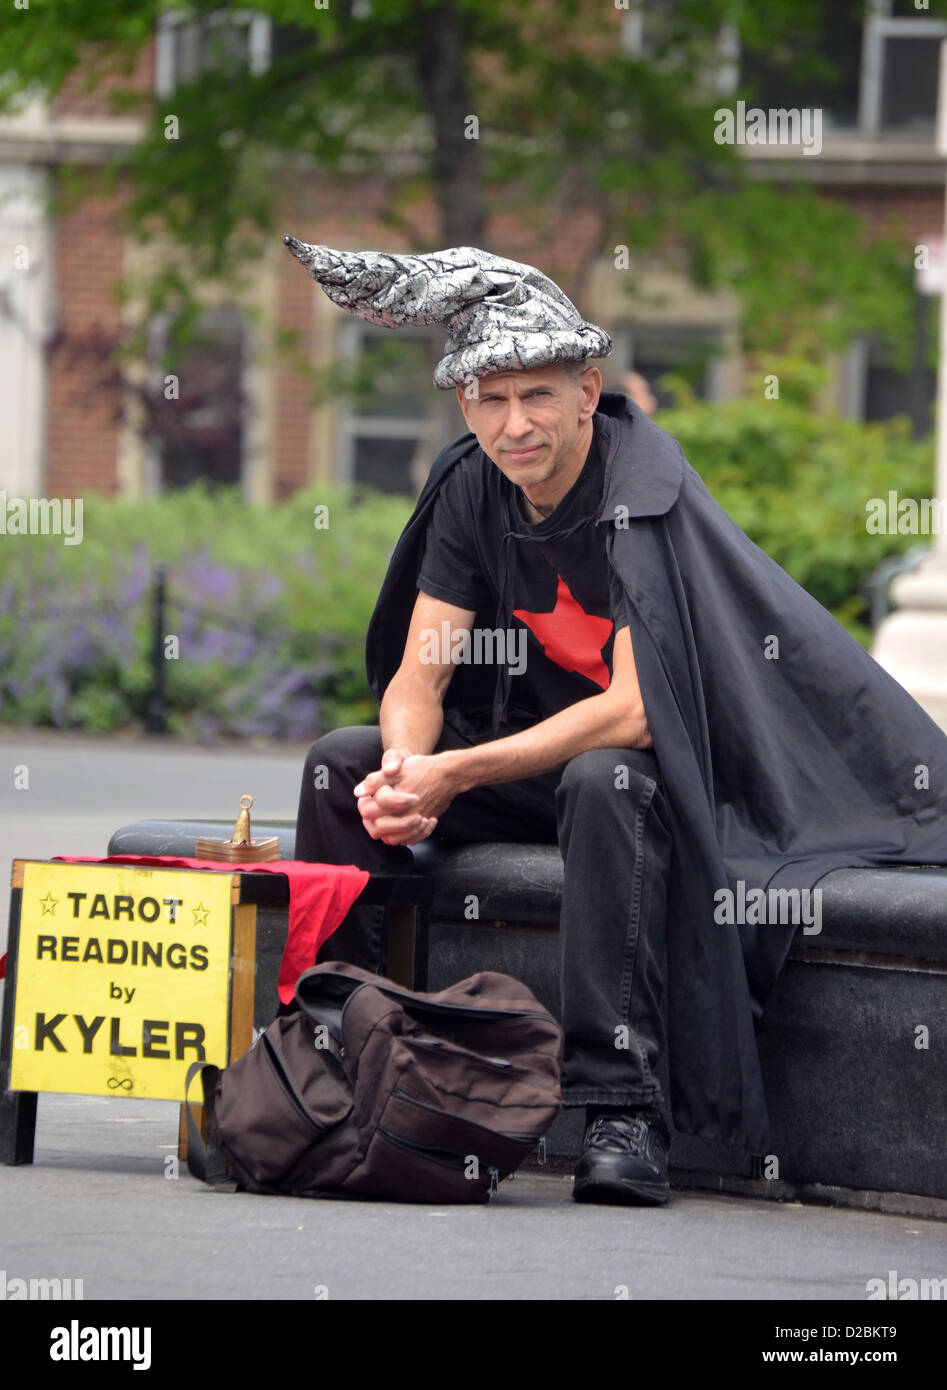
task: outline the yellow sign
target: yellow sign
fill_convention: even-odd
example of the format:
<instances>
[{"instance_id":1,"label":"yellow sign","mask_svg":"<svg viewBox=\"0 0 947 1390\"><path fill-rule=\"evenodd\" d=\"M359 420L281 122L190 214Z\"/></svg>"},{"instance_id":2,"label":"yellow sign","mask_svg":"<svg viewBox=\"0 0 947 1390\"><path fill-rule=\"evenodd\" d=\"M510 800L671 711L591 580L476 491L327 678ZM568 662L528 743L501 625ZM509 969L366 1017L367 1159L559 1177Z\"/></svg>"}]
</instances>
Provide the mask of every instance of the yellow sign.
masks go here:
<instances>
[{"instance_id":1,"label":"yellow sign","mask_svg":"<svg viewBox=\"0 0 947 1390\"><path fill-rule=\"evenodd\" d=\"M24 866L17 963L11 1078L12 1090L112 1095L183 1100L187 1067L197 1059L224 1067L228 1060L228 1012L231 938L231 875L170 869L27 862Z\"/></svg>"}]
</instances>

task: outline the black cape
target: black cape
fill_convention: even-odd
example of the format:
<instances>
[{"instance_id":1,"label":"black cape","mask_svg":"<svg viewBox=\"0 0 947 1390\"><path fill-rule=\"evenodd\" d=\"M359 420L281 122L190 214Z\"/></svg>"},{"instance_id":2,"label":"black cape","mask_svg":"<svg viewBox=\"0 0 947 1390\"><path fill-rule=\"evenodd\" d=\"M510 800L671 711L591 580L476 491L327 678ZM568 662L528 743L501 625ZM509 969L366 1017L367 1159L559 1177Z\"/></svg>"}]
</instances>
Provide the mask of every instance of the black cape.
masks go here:
<instances>
[{"instance_id":1,"label":"black cape","mask_svg":"<svg viewBox=\"0 0 947 1390\"><path fill-rule=\"evenodd\" d=\"M748 538L718 505L674 441L624 395L603 392L597 414L606 448L603 504L597 524L606 527L608 559L624 584L640 689L673 820L675 857L669 889L667 990L670 1099L677 1129L765 1153L771 1137L755 1037L764 1008L798 926L788 922L721 924L717 890L789 888L812 889L826 872L844 866L947 863L947 737L911 697L830 614ZM449 471L480 446L469 432L439 453L391 560L367 634L367 678L378 700L401 662L414 601L422 542L436 492ZM444 706L488 711L493 695L485 667L458 665Z\"/></svg>"}]
</instances>

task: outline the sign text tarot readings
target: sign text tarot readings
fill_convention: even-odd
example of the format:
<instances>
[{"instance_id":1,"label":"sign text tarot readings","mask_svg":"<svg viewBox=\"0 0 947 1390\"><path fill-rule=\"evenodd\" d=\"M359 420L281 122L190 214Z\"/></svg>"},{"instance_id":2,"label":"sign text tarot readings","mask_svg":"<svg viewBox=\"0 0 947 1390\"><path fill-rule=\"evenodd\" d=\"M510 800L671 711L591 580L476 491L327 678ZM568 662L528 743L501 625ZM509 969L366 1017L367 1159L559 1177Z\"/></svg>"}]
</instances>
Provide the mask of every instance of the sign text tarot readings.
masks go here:
<instances>
[{"instance_id":1,"label":"sign text tarot readings","mask_svg":"<svg viewBox=\"0 0 947 1390\"><path fill-rule=\"evenodd\" d=\"M23 872L10 1089L184 1100L184 1080L190 1062L199 1060L226 1066L231 925L231 875L116 866L26 863Z\"/></svg>"}]
</instances>

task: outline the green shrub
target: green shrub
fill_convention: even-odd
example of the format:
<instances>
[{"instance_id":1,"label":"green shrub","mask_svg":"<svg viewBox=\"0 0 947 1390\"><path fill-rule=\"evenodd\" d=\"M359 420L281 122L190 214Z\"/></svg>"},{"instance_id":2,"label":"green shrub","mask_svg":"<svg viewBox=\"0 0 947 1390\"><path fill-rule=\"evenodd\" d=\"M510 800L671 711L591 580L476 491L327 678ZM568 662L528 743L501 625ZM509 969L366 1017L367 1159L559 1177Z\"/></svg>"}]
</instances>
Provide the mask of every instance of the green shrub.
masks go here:
<instances>
[{"instance_id":1,"label":"green shrub","mask_svg":"<svg viewBox=\"0 0 947 1390\"><path fill-rule=\"evenodd\" d=\"M167 569L167 607L161 639L177 638L179 655L163 661L169 730L189 738L269 736L308 739L338 725L374 721L377 711L364 677L364 635L393 547L413 507L413 500L321 486L307 489L272 507L248 508L234 492L195 488L148 500L86 498L82 545L66 546L58 536L4 536L0 542L0 722L105 732L144 724L152 682L152 583L158 565ZM868 534L865 503L894 489L902 496L929 496L933 469L931 445L911 442L905 421L867 426L785 401L688 402L659 416L660 425L675 436L717 500L745 532L830 610L859 640L868 641L863 583L883 558L917 544L918 537ZM318 506L328 506L328 527L315 526Z\"/></svg>"},{"instance_id":2,"label":"green shrub","mask_svg":"<svg viewBox=\"0 0 947 1390\"><path fill-rule=\"evenodd\" d=\"M800 402L739 399L723 403L693 403L660 413L658 423L675 437L717 501L752 540L837 617L865 645L870 640L863 583L886 556L898 554L920 543L917 535L870 535L866 527L868 499L887 496L890 490L919 499L930 495L934 469L932 445L913 441L905 419L871 425L816 412Z\"/></svg>"},{"instance_id":3,"label":"green shrub","mask_svg":"<svg viewBox=\"0 0 947 1390\"><path fill-rule=\"evenodd\" d=\"M65 546L57 536L7 536L0 548L0 722L105 731L144 722L151 685L152 587L158 565L167 570L167 597L162 639L177 639L178 655L163 662L169 732L196 738L263 735L306 739L338 724L371 721L377 712L364 673L364 633L394 544L411 510L409 500L323 487L308 489L271 508L247 508L235 493L195 488L149 500L86 498L81 546ZM316 507L328 507L327 526L316 526Z\"/></svg>"}]
</instances>

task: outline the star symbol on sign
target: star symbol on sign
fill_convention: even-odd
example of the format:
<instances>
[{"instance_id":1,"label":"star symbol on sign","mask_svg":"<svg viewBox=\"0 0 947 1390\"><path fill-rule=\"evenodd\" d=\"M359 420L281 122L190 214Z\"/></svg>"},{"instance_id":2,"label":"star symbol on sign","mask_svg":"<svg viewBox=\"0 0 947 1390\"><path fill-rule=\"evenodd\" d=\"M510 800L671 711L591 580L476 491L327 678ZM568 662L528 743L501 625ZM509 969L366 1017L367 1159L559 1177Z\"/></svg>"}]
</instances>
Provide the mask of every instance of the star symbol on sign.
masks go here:
<instances>
[{"instance_id":1,"label":"star symbol on sign","mask_svg":"<svg viewBox=\"0 0 947 1390\"><path fill-rule=\"evenodd\" d=\"M201 901L197 907L191 909L194 919L194 926L206 927L210 909L205 907Z\"/></svg>"},{"instance_id":2,"label":"star symbol on sign","mask_svg":"<svg viewBox=\"0 0 947 1390\"><path fill-rule=\"evenodd\" d=\"M42 916L51 915L55 915L54 910L59 900L52 898L51 892L48 891L44 899L38 900L42 909Z\"/></svg>"},{"instance_id":3,"label":"star symbol on sign","mask_svg":"<svg viewBox=\"0 0 947 1390\"><path fill-rule=\"evenodd\" d=\"M604 690L610 684L610 672L600 653L614 627L611 620L594 616L586 611L570 591L564 579L559 574L555 607L551 612L535 613L524 610L513 610L513 614L530 628L541 643L546 656L565 670L577 672L589 678Z\"/></svg>"}]
</instances>

